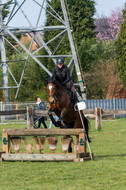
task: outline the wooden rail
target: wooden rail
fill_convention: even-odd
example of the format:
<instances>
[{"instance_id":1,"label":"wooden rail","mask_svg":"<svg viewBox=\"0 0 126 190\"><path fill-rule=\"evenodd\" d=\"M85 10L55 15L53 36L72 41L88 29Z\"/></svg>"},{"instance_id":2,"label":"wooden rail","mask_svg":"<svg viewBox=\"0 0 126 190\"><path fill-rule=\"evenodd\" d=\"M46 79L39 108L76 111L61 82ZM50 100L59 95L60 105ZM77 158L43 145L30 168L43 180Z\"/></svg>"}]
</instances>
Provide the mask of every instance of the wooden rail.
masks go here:
<instances>
[{"instance_id":1,"label":"wooden rail","mask_svg":"<svg viewBox=\"0 0 126 190\"><path fill-rule=\"evenodd\" d=\"M0 116L3 115L13 115L20 114L24 114L28 111L26 110L9 110L7 111L0 111Z\"/></svg>"},{"instance_id":2,"label":"wooden rail","mask_svg":"<svg viewBox=\"0 0 126 190\"><path fill-rule=\"evenodd\" d=\"M111 115L118 114L116 115L121 114L126 114L126 109L122 110L113 110L101 109L101 114L104 115ZM23 114L27 113L27 112L26 108L25 110L14 110L4 111L0 111L0 115L10 115ZM42 116L48 116L48 110L37 110L33 111L34 116L35 115ZM83 110L84 115L85 114L88 114L95 115L95 108L91 108L93 109L87 109ZM51 113L54 115L55 115L55 113Z\"/></svg>"},{"instance_id":3,"label":"wooden rail","mask_svg":"<svg viewBox=\"0 0 126 190\"><path fill-rule=\"evenodd\" d=\"M23 114L27 113L27 109L23 110L12 110L4 111L0 111L0 116L3 115L10 115ZM48 110L34 110L33 113L33 115L42 116L50 116L48 114ZM51 113L54 115L55 115L55 113Z\"/></svg>"},{"instance_id":4,"label":"wooden rail","mask_svg":"<svg viewBox=\"0 0 126 190\"><path fill-rule=\"evenodd\" d=\"M126 109L122 110L115 110L103 109L99 108L101 109L101 114L104 115L111 115L118 114L116 115L121 114L126 114ZM83 113L86 114L94 114L95 116L95 108L91 108L93 109L87 109L83 110Z\"/></svg>"},{"instance_id":5,"label":"wooden rail","mask_svg":"<svg viewBox=\"0 0 126 190\"><path fill-rule=\"evenodd\" d=\"M113 110L101 109L102 116L103 115L111 115L118 114L116 115L121 114L126 114L126 109L122 110Z\"/></svg>"}]
</instances>

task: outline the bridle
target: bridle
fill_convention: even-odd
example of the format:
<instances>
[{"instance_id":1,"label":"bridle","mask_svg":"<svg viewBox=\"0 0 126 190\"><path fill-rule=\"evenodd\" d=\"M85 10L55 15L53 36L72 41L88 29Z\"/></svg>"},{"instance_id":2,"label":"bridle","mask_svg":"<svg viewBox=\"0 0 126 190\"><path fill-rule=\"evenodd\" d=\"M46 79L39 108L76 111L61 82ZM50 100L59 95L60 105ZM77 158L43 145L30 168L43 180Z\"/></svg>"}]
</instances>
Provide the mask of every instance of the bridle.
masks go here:
<instances>
[{"instance_id":1,"label":"bridle","mask_svg":"<svg viewBox=\"0 0 126 190\"><path fill-rule=\"evenodd\" d=\"M54 104L56 102L57 98L55 94L53 95L49 95L49 98L50 100L50 97L53 97L53 101L51 101L49 100L49 103Z\"/></svg>"},{"instance_id":2,"label":"bridle","mask_svg":"<svg viewBox=\"0 0 126 190\"><path fill-rule=\"evenodd\" d=\"M55 87L52 85L50 85L50 90L49 88L50 92L53 88L54 89L54 93L52 94L47 93L49 94L49 102L50 104L54 104L55 102L55 105L58 99L58 95L59 97L63 95L67 92L66 89L61 93L58 92L56 87ZM52 98L54 99L50 100L52 96ZM57 91L57 92L56 93L56 91Z\"/></svg>"}]
</instances>

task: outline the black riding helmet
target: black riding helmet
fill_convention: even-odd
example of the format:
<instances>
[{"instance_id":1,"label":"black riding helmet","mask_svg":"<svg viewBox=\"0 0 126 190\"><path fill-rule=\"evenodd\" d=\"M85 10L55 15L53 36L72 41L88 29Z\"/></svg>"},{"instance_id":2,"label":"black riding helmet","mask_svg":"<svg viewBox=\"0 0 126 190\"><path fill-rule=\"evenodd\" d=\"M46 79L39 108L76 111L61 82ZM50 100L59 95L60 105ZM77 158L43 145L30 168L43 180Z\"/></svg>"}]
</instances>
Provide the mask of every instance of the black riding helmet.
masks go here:
<instances>
[{"instance_id":1,"label":"black riding helmet","mask_svg":"<svg viewBox=\"0 0 126 190\"><path fill-rule=\"evenodd\" d=\"M57 60L57 64L61 65L65 63L64 62L63 58L58 58Z\"/></svg>"}]
</instances>

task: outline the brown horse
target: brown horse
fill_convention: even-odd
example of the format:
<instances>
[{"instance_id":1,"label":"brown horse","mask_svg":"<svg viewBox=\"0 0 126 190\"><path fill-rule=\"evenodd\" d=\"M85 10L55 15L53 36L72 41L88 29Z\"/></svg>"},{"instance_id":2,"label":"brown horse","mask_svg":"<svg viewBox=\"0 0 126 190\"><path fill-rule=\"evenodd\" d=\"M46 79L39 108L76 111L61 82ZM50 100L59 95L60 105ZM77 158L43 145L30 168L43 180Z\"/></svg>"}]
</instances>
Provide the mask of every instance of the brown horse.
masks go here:
<instances>
[{"instance_id":1,"label":"brown horse","mask_svg":"<svg viewBox=\"0 0 126 190\"><path fill-rule=\"evenodd\" d=\"M76 111L75 112L74 105L71 101L70 95L69 95L68 91L65 86L63 86L56 80L54 79L53 81L50 77L48 80L47 89L49 97L48 102L49 100L49 111L53 111L58 116L60 120L63 120L63 122L67 128L83 128L79 113L80 112ZM81 111L81 115L83 119L85 130L87 137L87 138L90 143L90 139L88 135L89 123L87 119Z\"/></svg>"}]
</instances>

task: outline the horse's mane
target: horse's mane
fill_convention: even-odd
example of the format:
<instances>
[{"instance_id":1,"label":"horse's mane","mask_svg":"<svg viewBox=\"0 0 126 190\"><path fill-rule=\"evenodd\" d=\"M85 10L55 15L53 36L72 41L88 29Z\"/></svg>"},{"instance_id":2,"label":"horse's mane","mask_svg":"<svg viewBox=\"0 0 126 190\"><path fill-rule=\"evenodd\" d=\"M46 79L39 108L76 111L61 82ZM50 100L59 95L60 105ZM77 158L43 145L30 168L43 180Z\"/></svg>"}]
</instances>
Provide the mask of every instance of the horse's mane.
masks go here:
<instances>
[{"instance_id":1,"label":"horse's mane","mask_svg":"<svg viewBox=\"0 0 126 190\"><path fill-rule=\"evenodd\" d=\"M54 78L53 80L50 76L48 79L47 77L47 83L53 83L54 82Z\"/></svg>"},{"instance_id":2,"label":"horse's mane","mask_svg":"<svg viewBox=\"0 0 126 190\"><path fill-rule=\"evenodd\" d=\"M64 87L58 82L60 81L58 81L54 78L55 79L49 78L47 80L48 83L52 83L56 85L57 89L58 88Z\"/></svg>"}]
</instances>

